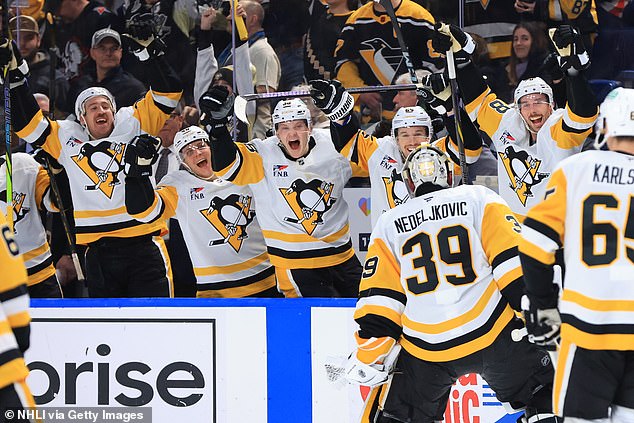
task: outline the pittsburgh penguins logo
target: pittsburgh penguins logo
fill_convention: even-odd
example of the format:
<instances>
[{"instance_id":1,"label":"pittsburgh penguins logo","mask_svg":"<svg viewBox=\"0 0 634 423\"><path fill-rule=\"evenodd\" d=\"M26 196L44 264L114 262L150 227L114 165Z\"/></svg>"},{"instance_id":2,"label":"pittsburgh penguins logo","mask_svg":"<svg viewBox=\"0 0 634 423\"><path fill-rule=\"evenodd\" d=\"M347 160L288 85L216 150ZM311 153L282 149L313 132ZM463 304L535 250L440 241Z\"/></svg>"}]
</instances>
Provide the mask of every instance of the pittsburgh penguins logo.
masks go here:
<instances>
[{"instance_id":1,"label":"pittsburgh penguins logo","mask_svg":"<svg viewBox=\"0 0 634 423\"><path fill-rule=\"evenodd\" d=\"M532 186L536 185L549 176L549 173L538 172L542 161L530 156L525 150L515 151L512 146L508 146L503 153L501 152L498 153L503 163L510 180L509 187L513 189L521 203L526 206L527 197L533 197Z\"/></svg>"},{"instance_id":2,"label":"pittsburgh penguins logo","mask_svg":"<svg viewBox=\"0 0 634 423\"><path fill-rule=\"evenodd\" d=\"M13 218L14 228L17 223L26 217L31 208L25 206L26 194L24 193L13 192L12 200L13 204ZM7 193L6 189L0 192L0 198L6 199L6 193ZM1 204L7 204L2 201Z\"/></svg>"},{"instance_id":3,"label":"pittsburgh penguins logo","mask_svg":"<svg viewBox=\"0 0 634 423\"><path fill-rule=\"evenodd\" d=\"M284 217L284 221L296 224L301 224L307 234L311 235L318 225L323 224L323 214L333 206L337 199L332 197L334 184L319 180L312 180L307 183L301 179L297 179L291 183L290 187L286 189L282 188L279 189L285 199L295 214L295 217Z\"/></svg>"},{"instance_id":4,"label":"pittsburgh penguins logo","mask_svg":"<svg viewBox=\"0 0 634 423\"><path fill-rule=\"evenodd\" d=\"M108 141L103 141L96 145L87 144L83 144L76 156L71 156L72 159L90 179L94 183L85 186L85 190L90 191L94 191L99 190L109 198L111 198L115 187L121 183L118 175L123 169L123 158L126 145L119 143L112 143Z\"/></svg>"},{"instance_id":5,"label":"pittsburgh penguins logo","mask_svg":"<svg viewBox=\"0 0 634 423\"><path fill-rule=\"evenodd\" d=\"M251 209L252 201L252 197L247 195L231 194L225 199L215 196L210 202L208 208L199 210L204 217L220 234L223 238L214 239L209 242L209 246L229 244L233 248L235 252L239 252L243 241L248 238L247 227L253 220L255 216L255 211Z\"/></svg>"},{"instance_id":6,"label":"pittsburgh penguins logo","mask_svg":"<svg viewBox=\"0 0 634 423\"><path fill-rule=\"evenodd\" d=\"M361 46L367 46L368 48L361 47L360 54L371 69L375 76L384 85L390 85L394 79L403 59L400 49L391 47L387 42L380 38L373 38L373 39L361 42Z\"/></svg>"},{"instance_id":7,"label":"pittsburgh penguins logo","mask_svg":"<svg viewBox=\"0 0 634 423\"><path fill-rule=\"evenodd\" d=\"M395 169L392 169L392 174L388 177L382 177L386 192L389 207L392 208L404 203L409 199L409 195L401 174Z\"/></svg>"}]
</instances>

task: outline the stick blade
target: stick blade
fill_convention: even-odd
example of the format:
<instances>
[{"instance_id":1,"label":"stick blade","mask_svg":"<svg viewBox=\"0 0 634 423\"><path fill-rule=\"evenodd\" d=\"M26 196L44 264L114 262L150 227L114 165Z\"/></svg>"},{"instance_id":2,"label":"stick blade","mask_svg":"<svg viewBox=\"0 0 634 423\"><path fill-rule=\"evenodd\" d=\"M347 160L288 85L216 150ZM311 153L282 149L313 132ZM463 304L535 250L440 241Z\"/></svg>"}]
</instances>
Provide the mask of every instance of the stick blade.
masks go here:
<instances>
[{"instance_id":1,"label":"stick blade","mask_svg":"<svg viewBox=\"0 0 634 423\"><path fill-rule=\"evenodd\" d=\"M250 122L248 122L246 110L247 106L247 100L241 96L237 96L234 101L234 112L237 118L244 123L248 124Z\"/></svg>"}]
</instances>

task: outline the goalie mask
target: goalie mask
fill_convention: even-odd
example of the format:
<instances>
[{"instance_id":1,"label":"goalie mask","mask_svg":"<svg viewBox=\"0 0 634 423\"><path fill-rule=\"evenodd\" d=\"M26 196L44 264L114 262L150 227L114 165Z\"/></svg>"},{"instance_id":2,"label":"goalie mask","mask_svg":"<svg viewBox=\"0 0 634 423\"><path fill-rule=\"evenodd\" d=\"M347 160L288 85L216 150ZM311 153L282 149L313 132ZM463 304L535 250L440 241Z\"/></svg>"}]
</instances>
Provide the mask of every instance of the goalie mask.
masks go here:
<instances>
[{"instance_id":1,"label":"goalie mask","mask_svg":"<svg viewBox=\"0 0 634 423\"><path fill-rule=\"evenodd\" d=\"M296 120L305 120L307 126L311 127L311 118L309 110L306 104L300 98L295 98L291 99L287 99L279 102L274 109L272 116L272 120L275 131L277 131L278 124L281 123Z\"/></svg>"},{"instance_id":2,"label":"goalie mask","mask_svg":"<svg viewBox=\"0 0 634 423\"><path fill-rule=\"evenodd\" d=\"M434 185L443 188L448 188L453 186L453 170L451 162L448 156L443 152L430 144L424 143L409 155L404 164L402 172L402 177L411 198L419 196L426 192L420 188L426 184Z\"/></svg>"},{"instance_id":3,"label":"goalie mask","mask_svg":"<svg viewBox=\"0 0 634 423\"><path fill-rule=\"evenodd\" d=\"M606 97L600 107L599 116L597 120L597 130L594 144L596 149L600 149L606 142L608 138L624 136L629 137L634 137L634 89L629 89L620 87L611 91Z\"/></svg>"}]
</instances>

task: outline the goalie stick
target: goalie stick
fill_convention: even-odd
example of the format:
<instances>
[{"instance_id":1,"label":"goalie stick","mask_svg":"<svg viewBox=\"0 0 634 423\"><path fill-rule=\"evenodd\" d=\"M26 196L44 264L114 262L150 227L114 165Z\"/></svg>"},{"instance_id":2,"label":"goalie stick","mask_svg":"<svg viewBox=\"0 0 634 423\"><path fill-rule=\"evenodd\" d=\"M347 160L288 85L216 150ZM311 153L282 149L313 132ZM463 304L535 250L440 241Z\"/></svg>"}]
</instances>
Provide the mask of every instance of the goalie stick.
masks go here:
<instances>
[{"instance_id":1,"label":"goalie stick","mask_svg":"<svg viewBox=\"0 0 634 423\"><path fill-rule=\"evenodd\" d=\"M469 175L469 171L466 160L464 141L462 130L462 125L460 121L460 114L458 92L458 86L456 76L455 64L453 51L451 49L446 52L446 57L451 93L452 105L454 113L454 123L457 141L460 165L462 172L462 184L470 185Z\"/></svg>"}]
</instances>

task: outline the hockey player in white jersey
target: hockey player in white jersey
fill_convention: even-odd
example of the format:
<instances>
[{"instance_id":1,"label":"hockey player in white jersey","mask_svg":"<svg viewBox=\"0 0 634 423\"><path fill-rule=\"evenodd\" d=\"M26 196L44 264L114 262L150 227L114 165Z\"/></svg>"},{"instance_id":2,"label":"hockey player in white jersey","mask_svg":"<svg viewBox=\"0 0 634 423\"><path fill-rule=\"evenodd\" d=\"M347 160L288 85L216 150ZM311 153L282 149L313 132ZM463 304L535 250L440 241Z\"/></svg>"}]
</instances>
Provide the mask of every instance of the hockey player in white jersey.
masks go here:
<instances>
[{"instance_id":1,"label":"hockey player in white jersey","mask_svg":"<svg viewBox=\"0 0 634 423\"><path fill-rule=\"evenodd\" d=\"M360 292L354 316L360 328L355 335L358 347L348 360L345 373L348 381L374 388L368 397L361 421L389 423L402 422L432 423L442 421L451 387L458 377L467 373L480 373L500 400L517 409L524 407L528 422L558 422L551 412L553 368L548 355L524 338L513 337L513 332L523 328L523 322L514 315L519 310L523 286L522 274L517 248L520 237L520 225L503 199L486 187L464 185L454 188L452 166L447 154L432 146L424 144L411 153L404 164L403 177L411 197L407 203L383 213L373 230L360 286ZM389 374L382 362L401 346L395 373Z\"/></svg>"},{"instance_id":2,"label":"hockey player in white jersey","mask_svg":"<svg viewBox=\"0 0 634 423\"><path fill-rule=\"evenodd\" d=\"M22 60L14 43L0 42L0 64L8 65L13 112L12 123L17 135L35 147L40 147L52 156L67 170L73 202L77 244L87 245L86 258L86 278L90 297L172 296L170 265L164 243L159 234L164 227L158 222L145 224L134 219L125 211L123 182L124 158L137 136L144 134L156 135L181 97L181 83L162 56L159 40L155 39L152 15L134 15L128 23L129 40L139 48L135 51L148 69L147 73L151 89L135 105L117 110L114 99L110 92L100 87L89 88L80 93L75 104L75 113L79 123L69 119L53 122L43 115L25 82L26 62Z\"/></svg>"},{"instance_id":3,"label":"hockey player in white jersey","mask_svg":"<svg viewBox=\"0 0 634 423\"><path fill-rule=\"evenodd\" d=\"M237 186L216 177L211 169L211 156L208 133L196 126L191 126L178 132L174 138L174 145L183 168L169 173L162 180L155 191L150 180L151 166L137 166L129 172L125 182L127 212L140 221L148 223L158 219L163 220L174 217L178 220L193 264L197 282L197 297L279 297L276 287L274 269L270 262L260 227L256 218L256 208L252 193L247 186ZM137 144L135 152L148 158L150 163L157 152L150 140Z\"/></svg>"},{"instance_id":4,"label":"hockey player in white jersey","mask_svg":"<svg viewBox=\"0 0 634 423\"><path fill-rule=\"evenodd\" d=\"M29 294L31 298L62 298L62 291L56 276L45 228L42 222L40 211L58 212L58 207L52 202L49 188L50 180L46 171L28 153L13 153L11 157L12 165L13 211L13 229L27 269ZM7 206L6 199L6 165L4 157L0 157L0 209L6 210ZM0 148L0 154L4 153L4 144Z\"/></svg>"},{"instance_id":5,"label":"hockey player in white jersey","mask_svg":"<svg viewBox=\"0 0 634 423\"><path fill-rule=\"evenodd\" d=\"M499 193L521 220L530 208L541 201L549 178L555 166L563 159L580 151L596 120L598 109L594 95L582 72L590 64L579 34L568 25L562 25L554 33L552 38L559 54L558 59L565 76L567 99L565 108L556 109L552 90L548 84L540 78L531 78L520 82L514 93L514 105L507 105L492 92L477 68L467 60L475 47L472 38L457 27L444 26L437 32L433 45L435 50L443 53L451 47L456 53L457 59L467 61L457 66L457 75L461 93L471 119L479 124L481 130L489 135L497 152Z\"/></svg>"},{"instance_id":6,"label":"hockey player in white jersey","mask_svg":"<svg viewBox=\"0 0 634 423\"><path fill-rule=\"evenodd\" d=\"M524 305L529 334L536 343L553 348L557 346L561 334L554 390L554 411L568 422L634 422L634 89L617 88L609 94L601 106L598 122L598 147L607 142L608 151L587 151L561 162L550 178L543 201L530 210L524 222L520 254L526 282L527 300ZM566 273L560 298L555 285L549 282L553 272L554 252L563 246Z\"/></svg>"},{"instance_id":7,"label":"hockey player in white jersey","mask_svg":"<svg viewBox=\"0 0 634 423\"><path fill-rule=\"evenodd\" d=\"M404 161L411 152L424 142L430 143L433 139L434 133L431 118L421 106L400 107L392 120L391 135L377 139L361 130L355 115L346 116L348 121L339 125L340 136L332 137L337 149L352 162L353 176L369 176L371 187L371 221L373 227L379 216L388 210L407 201L409 196L400 173ZM468 164L474 163L479 157L482 142L474 125L468 120L468 116L462 111L466 124L463 129L463 138L465 142L465 152ZM311 80L312 95L317 105L321 100L325 104L333 97L343 94L339 92L345 90L338 81ZM461 175L458 148L451 137L446 136L432 142L440 150L448 152L454 164L454 175L459 179Z\"/></svg>"},{"instance_id":8,"label":"hockey player in white jersey","mask_svg":"<svg viewBox=\"0 0 634 423\"><path fill-rule=\"evenodd\" d=\"M264 140L255 139L247 143L233 143L226 127L227 116L232 105L232 97L213 89L202 96L200 102L211 137L213 171L220 177L240 186L249 185L258 206L258 220L262 229L271 261L275 267L279 290L287 297L357 297L361 266L353 249L350 236L347 205L343 197L343 188L352 173L348 160L335 150L329 131L311 128L310 112L302 99L281 100L272 112L275 135ZM326 112L332 120L347 115L354 104L350 94Z\"/></svg>"}]
</instances>

